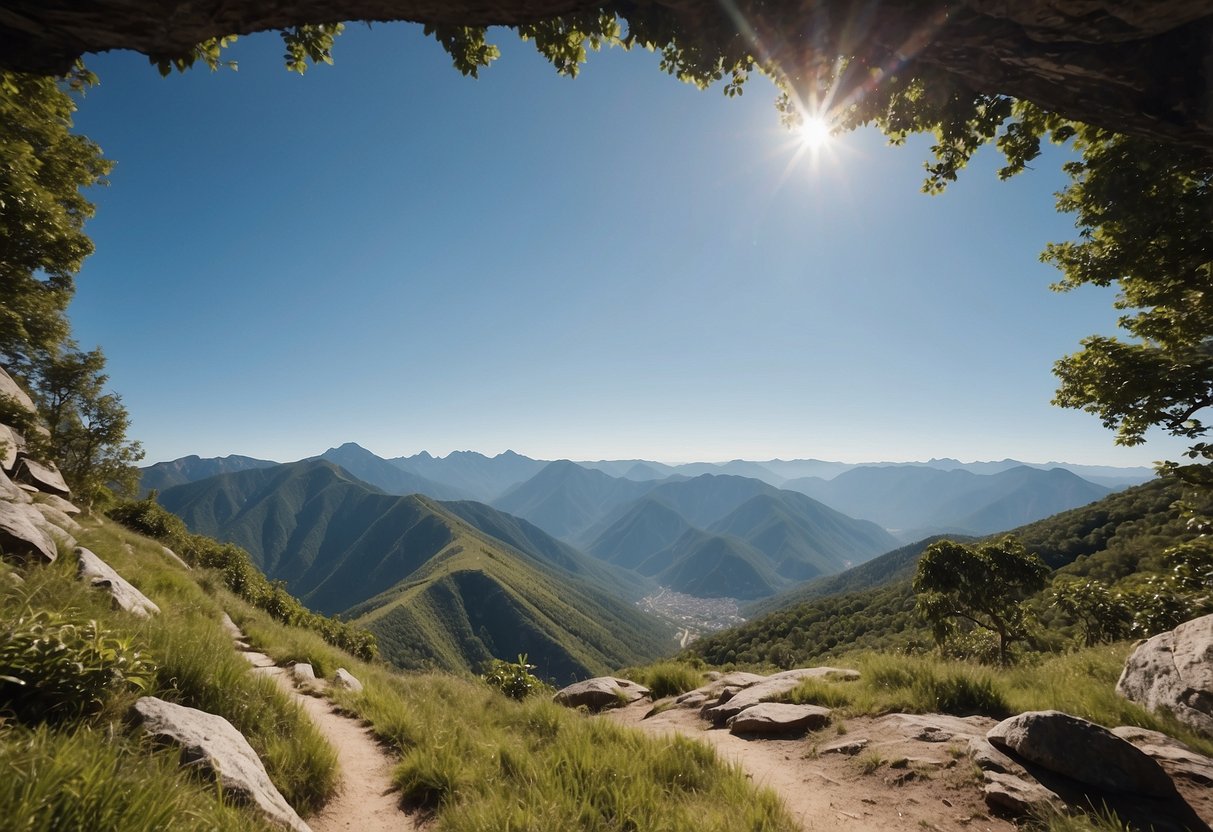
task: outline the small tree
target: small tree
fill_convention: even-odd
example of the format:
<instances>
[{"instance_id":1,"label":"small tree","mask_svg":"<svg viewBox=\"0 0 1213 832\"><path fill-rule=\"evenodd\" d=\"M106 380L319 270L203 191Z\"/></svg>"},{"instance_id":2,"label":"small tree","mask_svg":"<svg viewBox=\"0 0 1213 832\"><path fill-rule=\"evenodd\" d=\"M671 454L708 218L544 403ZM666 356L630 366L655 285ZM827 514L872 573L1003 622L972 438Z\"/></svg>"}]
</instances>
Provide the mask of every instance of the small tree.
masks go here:
<instances>
[{"instance_id":1,"label":"small tree","mask_svg":"<svg viewBox=\"0 0 1213 832\"><path fill-rule=\"evenodd\" d=\"M1133 624L1133 615L1122 594L1114 591L1102 581L1092 579L1088 580L1061 579L1054 582L1051 588L1053 598L1052 604L1066 616L1079 624L1085 646L1118 640L1127 636Z\"/></svg>"},{"instance_id":2,"label":"small tree","mask_svg":"<svg viewBox=\"0 0 1213 832\"><path fill-rule=\"evenodd\" d=\"M1050 569L1038 557L1027 552L1015 537L1007 536L996 542L963 545L947 540L938 541L927 548L919 563L913 586L917 594L915 610L931 624L937 642L942 643L956 631L958 619L994 633L999 639L999 661L1005 665L1008 661L1008 645L1028 635L1029 613L1023 601L1027 595L1044 587Z\"/></svg>"}]
</instances>

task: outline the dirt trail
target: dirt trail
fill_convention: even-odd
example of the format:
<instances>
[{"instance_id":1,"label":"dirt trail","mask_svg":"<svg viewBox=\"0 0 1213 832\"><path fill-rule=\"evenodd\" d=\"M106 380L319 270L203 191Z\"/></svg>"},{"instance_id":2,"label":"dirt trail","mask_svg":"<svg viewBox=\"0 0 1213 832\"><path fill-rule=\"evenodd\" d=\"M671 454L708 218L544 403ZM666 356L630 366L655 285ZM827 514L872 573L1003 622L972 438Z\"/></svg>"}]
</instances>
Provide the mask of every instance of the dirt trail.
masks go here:
<instances>
[{"instance_id":1,"label":"dirt trail","mask_svg":"<svg viewBox=\"0 0 1213 832\"><path fill-rule=\"evenodd\" d=\"M343 715L325 698L305 694L296 688L287 670L273 665L272 660L260 653L242 651L256 671L272 678L284 692L300 705L337 754L341 776L339 792L320 812L304 819L314 832L410 832L423 828L400 808L398 795L392 783L392 773L395 761L367 728L357 720ZM232 633L238 647L243 646L244 636L236 631Z\"/></svg>"},{"instance_id":2,"label":"dirt trail","mask_svg":"<svg viewBox=\"0 0 1213 832\"><path fill-rule=\"evenodd\" d=\"M741 767L755 783L775 791L804 830L814 832L833 830L946 830L950 832L1013 832L1015 825L987 814L980 783L967 759L957 756L957 742L927 742L907 737L905 729L880 719L849 719L845 725L846 735L837 733L837 727L796 739L744 739L721 729L710 729L694 710L672 709L644 720L653 703L643 700L625 708L607 712L605 717L657 736L678 733L712 745L720 757ZM864 750L855 756L838 753L820 753L816 750L835 742L864 741ZM872 764L878 757L883 762L866 772L863 763Z\"/></svg>"}]
</instances>

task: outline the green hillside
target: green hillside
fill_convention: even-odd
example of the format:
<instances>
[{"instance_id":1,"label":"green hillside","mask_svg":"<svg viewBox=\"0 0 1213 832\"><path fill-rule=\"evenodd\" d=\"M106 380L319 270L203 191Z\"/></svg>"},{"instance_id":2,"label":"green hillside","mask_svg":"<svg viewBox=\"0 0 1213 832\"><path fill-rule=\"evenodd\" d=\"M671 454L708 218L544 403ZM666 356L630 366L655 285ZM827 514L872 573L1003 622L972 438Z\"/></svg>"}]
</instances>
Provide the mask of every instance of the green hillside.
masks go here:
<instances>
[{"instance_id":1,"label":"green hillside","mask_svg":"<svg viewBox=\"0 0 1213 832\"><path fill-rule=\"evenodd\" d=\"M771 569L765 555L737 538L713 534L692 527L671 546L653 555L638 567L641 574L653 575L660 584L679 592L699 597L726 597L748 599L771 595L782 582Z\"/></svg>"},{"instance_id":2,"label":"green hillside","mask_svg":"<svg viewBox=\"0 0 1213 832\"><path fill-rule=\"evenodd\" d=\"M526 519L558 538L569 540L576 538L612 511L652 489L654 483L617 479L597 470L587 469L567 460L560 460L548 464L533 477L510 490L492 503L495 508Z\"/></svg>"},{"instance_id":3,"label":"green hillside","mask_svg":"<svg viewBox=\"0 0 1213 832\"><path fill-rule=\"evenodd\" d=\"M644 497L629 505L626 512L603 530L586 547L586 551L598 558L628 569L634 569L654 554L671 545L692 527L689 522L668 505L650 497Z\"/></svg>"},{"instance_id":4,"label":"green hillside","mask_svg":"<svg viewBox=\"0 0 1213 832\"><path fill-rule=\"evenodd\" d=\"M756 604L750 611L758 616L741 626L716 633L693 644L688 652L711 663L742 662L787 666L815 661L845 649L907 650L925 648L932 643L926 627L913 615L914 598L910 583L919 557L931 540L925 540L894 551L844 573L810 583L784 595ZM1016 529L1012 533L1061 575L1095 577L1110 583L1131 576L1135 579L1168 571L1161 552L1177 543L1195 536L1174 503L1183 495L1178 482L1155 480L1109 495L1099 501ZM1042 594L1035 603L1040 615L1049 619L1050 637L1056 639L1069 623L1056 618Z\"/></svg>"},{"instance_id":5,"label":"green hillside","mask_svg":"<svg viewBox=\"0 0 1213 832\"><path fill-rule=\"evenodd\" d=\"M673 643L665 628L624 600L644 590L639 579L626 579L526 523L475 503L447 506L418 495L399 497L380 493L325 460L313 460L224 476L166 491L159 499L193 530L244 546L272 579L281 580L314 610L367 617L367 627L381 637L385 656L401 666L477 670L488 658L513 658L523 651L555 678L591 675L669 650Z\"/></svg>"},{"instance_id":6,"label":"green hillside","mask_svg":"<svg viewBox=\"0 0 1213 832\"><path fill-rule=\"evenodd\" d=\"M170 461L158 463L140 469L139 493L142 497L152 490L161 491L165 489L225 473L275 466L279 463L238 455L231 455L224 457L203 459L196 455L191 455Z\"/></svg>"}]
</instances>

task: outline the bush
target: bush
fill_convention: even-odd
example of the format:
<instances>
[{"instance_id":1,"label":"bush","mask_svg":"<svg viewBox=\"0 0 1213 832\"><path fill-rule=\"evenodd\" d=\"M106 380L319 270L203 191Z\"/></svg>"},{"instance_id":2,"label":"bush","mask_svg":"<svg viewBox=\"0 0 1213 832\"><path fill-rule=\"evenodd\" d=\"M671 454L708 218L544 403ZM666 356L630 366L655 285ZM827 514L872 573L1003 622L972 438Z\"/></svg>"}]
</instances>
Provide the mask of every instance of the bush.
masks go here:
<instances>
[{"instance_id":1,"label":"bush","mask_svg":"<svg viewBox=\"0 0 1213 832\"><path fill-rule=\"evenodd\" d=\"M536 667L527 663L527 658L524 654L518 656L517 662L508 662L498 659L492 660L482 678L488 685L515 700L522 700L534 694L550 690L549 686L529 672Z\"/></svg>"},{"instance_id":2,"label":"bush","mask_svg":"<svg viewBox=\"0 0 1213 832\"><path fill-rule=\"evenodd\" d=\"M132 639L119 636L103 628L94 620L79 620L72 611L32 610L24 608L16 618L4 622L4 637L0 641L0 704L14 712L19 720L30 723L61 720L99 711L111 696L130 689L145 690L155 674L155 665L134 647Z\"/></svg>"},{"instance_id":3,"label":"bush","mask_svg":"<svg viewBox=\"0 0 1213 832\"><path fill-rule=\"evenodd\" d=\"M681 662L664 662L641 668L631 668L621 671L621 675L649 688L654 699L678 695L699 687L703 682L703 676L700 670Z\"/></svg>"}]
</instances>

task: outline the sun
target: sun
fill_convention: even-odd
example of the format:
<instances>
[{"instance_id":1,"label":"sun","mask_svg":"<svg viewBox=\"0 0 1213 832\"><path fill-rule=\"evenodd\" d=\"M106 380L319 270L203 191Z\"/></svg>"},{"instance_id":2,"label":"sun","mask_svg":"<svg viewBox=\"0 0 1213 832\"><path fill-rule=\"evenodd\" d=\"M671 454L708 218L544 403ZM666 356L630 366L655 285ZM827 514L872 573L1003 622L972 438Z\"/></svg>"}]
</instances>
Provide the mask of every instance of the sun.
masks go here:
<instances>
[{"instance_id":1,"label":"sun","mask_svg":"<svg viewBox=\"0 0 1213 832\"><path fill-rule=\"evenodd\" d=\"M798 129L801 143L809 150L814 151L821 149L831 139L832 127L828 120L818 115L805 115L801 124Z\"/></svg>"}]
</instances>

